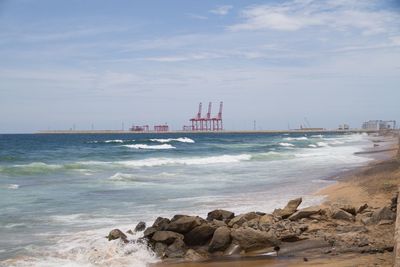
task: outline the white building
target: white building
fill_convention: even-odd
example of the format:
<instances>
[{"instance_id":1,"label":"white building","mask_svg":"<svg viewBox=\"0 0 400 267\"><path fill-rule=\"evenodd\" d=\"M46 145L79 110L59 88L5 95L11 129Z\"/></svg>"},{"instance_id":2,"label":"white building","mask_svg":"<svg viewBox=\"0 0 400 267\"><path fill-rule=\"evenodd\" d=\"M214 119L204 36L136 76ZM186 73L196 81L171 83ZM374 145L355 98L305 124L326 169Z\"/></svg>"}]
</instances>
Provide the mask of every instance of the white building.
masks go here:
<instances>
[{"instance_id":1,"label":"white building","mask_svg":"<svg viewBox=\"0 0 400 267\"><path fill-rule=\"evenodd\" d=\"M369 130L382 130L395 129L396 127L396 121L394 120L385 121L381 120L371 120L364 122L362 125L362 129Z\"/></svg>"}]
</instances>

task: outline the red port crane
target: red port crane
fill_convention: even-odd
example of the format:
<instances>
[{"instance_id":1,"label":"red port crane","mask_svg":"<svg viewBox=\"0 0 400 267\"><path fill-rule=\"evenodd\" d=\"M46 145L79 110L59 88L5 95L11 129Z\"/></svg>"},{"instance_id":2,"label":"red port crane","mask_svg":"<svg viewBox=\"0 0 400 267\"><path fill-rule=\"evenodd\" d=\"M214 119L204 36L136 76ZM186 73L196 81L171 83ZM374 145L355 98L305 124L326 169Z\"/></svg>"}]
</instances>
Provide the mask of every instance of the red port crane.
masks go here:
<instances>
[{"instance_id":1,"label":"red port crane","mask_svg":"<svg viewBox=\"0 0 400 267\"><path fill-rule=\"evenodd\" d=\"M212 118L213 126L213 131L219 131L223 130L222 113L223 107L223 103L221 100L220 104L219 111L216 117Z\"/></svg>"},{"instance_id":2,"label":"red port crane","mask_svg":"<svg viewBox=\"0 0 400 267\"><path fill-rule=\"evenodd\" d=\"M212 102L209 102L208 109L208 111L205 118L203 118L204 122L205 122L205 126L204 130L209 131L213 130L212 129L212 123L211 114Z\"/></svg>"},{"instance_id":3,"label":"red port crane","mask_svg":"<svg viewBox=\"0 0 400 267\"><path fill-rule=\"evenodd\" d=\"M199 131L203 124L201 121L201 118L202 104L200 101L199 106L198 112L195 118L190 119L192 126L192 131Z\"/></svg>"}]
</instances>

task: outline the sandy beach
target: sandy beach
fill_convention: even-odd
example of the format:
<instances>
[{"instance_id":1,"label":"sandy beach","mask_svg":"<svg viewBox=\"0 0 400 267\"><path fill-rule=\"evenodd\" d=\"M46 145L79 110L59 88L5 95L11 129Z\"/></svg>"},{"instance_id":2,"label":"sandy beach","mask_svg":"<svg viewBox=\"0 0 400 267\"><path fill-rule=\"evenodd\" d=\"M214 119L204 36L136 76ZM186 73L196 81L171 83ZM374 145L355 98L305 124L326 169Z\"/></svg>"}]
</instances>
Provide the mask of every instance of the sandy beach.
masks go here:
<instances>
[{"instance_id":1,"label":"sandy beach","mask_svg":"<svg viewBox=\"0 0 400 267\"><path fill-rule=\"evenodd\" d=\"M324 195L326 199L322 206L329 207L333 205L337 205L357 207L367 204L372 209L389 205L393 196L397 194L400 183L400 165L398 148L398 144L392 144L390 149L386 149L373 156L377 159L367 166L352 170L335 178L338 182L314 193L317 195ZM222 267L233 266L238 267L247 266L251 267L272 266L276 267L285 266L393 266L394 262L394 255L391 249L377 253L358 253L350 250L346 253L345 251L336 253L321 253L322 249L309 249L299 250L293 249L291 253L278 256L252 255L248 254L229 258L220 258L212 259L201 262L162 262L150 266L155 267ZM394 230L394 223L382 224L384 223L368 228L369 235L377 239L384 239L390 243L393 243ZM337 222L337 228L342 227L346 227L347 222ZM365 154L375 154L376 151L371 150Z\"/></svg>"}]
</instances>

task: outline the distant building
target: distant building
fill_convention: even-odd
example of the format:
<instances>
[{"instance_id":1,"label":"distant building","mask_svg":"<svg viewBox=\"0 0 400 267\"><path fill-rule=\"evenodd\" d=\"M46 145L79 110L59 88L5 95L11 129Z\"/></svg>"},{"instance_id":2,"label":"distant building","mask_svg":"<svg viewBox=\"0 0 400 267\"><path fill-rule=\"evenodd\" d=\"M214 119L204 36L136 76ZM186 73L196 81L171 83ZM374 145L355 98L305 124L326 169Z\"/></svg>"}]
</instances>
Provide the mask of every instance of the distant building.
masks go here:
<instances>
[{"instance_id":1,"label":"distant building","mask_svg":"<svg viewBox=\"0 0 400 267\"><path fill-rule=\"evenodd\" d=\"M348 124L341 124L343 125L339 125L338 130L349 130L350 128Z\"/></svg>"},{"instance_id":2,"label":"distant building","mask_svg":"<svg viewBox=\"0 0 400 267\"><path fill-rule=\"evenodd\" d=\"M396 121L394 120L385 121L381 120L371 120L364 122L362 125L362 129L369 130L385 130L396 129Z\"/></svg>"}]
</instances>

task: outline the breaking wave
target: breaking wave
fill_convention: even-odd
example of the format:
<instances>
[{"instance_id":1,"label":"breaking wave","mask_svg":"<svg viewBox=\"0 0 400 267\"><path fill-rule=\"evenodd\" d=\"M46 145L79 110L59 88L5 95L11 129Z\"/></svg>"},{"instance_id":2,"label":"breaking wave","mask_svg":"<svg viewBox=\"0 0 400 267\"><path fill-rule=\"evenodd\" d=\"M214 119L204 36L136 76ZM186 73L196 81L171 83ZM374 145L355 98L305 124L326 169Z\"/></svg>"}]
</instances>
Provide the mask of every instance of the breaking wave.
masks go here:
<instances>
[{"instance_id":1,"label":"breaking wave","mask_svg":"<svg viewBox=\"0 0 400 267\"><path fill-rule=\"evenodd\" d=\"M128 143L136 141L134 140L128 140L114 139L116 140L112 140L96 141L97 140L93 141L89 141L88 143Z\"/></svg>"},{"instance_id":2,"label":"breaking wave","mask_svg":"<svg viewBox=\"0 0 400 267\"><path fill-rule=\"evenodd\" d=\"M293 147L296 146L290 143L285 143L283 142L278 144L281 146L286 147Z\"/></svg>"},{"instance_id":3,"label":"breaking wave","mask_svg":"<svg viewBox=\"0 0 400 267\"><path fill-rule=\"evenodd\" d=\"M295 141L308 140L308 138L304 136L305 137L290 137L284 138L285 140L290 141Z\"/></svg>"},{"instance_id":4,"label":"breaking wave","mask_svg":"<svg viewBox=\"0 0 400 267\"><path fill-rule=\"evenodd\" d=\"M125 167L149 167L167 165L199 165L214 164L229 163L233 163L250 160L252 159L252 156L248 154L242 154L240 155L228 155L216 156L204 157L182 158L152 158L140 160L124 161L116 162L116 163Z\"/></svg>"},{"instance_id":5,"label":"breaking wave","mask_svg":"<svg viewBox=\"0 0 400 267\"><path fill-rule=\"evenodd\" d=\"M151 139L149 140L153 142L166 143L173 142L173 141L185 143L195 143L195 141L191 139L186 137L181 137L183 138L176 138L160 139Z\"/></svg>"},{"instance_id":6,"label":"breaking wave","mask_svg":"<svg viewBox=\"0 0 400 267\"><path fill-rule=\"evenodd\" d=\"M135 149L155 150L157 150L173 149L177 148L169 144L156 145L138 144L133 144L131 145L122 145L125 147Z\"/></svg>"}]
</instances>

